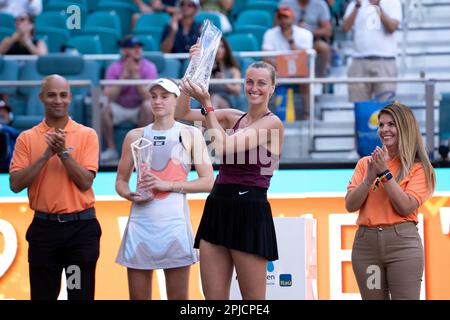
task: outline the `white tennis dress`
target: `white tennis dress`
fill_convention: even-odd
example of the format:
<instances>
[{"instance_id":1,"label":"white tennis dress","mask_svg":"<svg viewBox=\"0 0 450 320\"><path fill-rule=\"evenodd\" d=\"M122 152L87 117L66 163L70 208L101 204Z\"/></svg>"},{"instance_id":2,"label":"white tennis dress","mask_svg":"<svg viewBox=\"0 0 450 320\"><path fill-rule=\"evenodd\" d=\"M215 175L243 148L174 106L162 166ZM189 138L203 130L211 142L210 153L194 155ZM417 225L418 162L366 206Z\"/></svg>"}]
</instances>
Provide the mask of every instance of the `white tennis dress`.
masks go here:
<instances>
[{"instance_id":1,"label":"white tennis dress","mask_svg":"<svg viewBox=\"0 0 450 320\"><path fill-rule=\"evenodd\" d=\"M195 264L198 260L197 250L193 246L193 235L186 196L184 193L164 192L155 193L155 199L144 204L132 204L130 215L118 254L116 262L126 267L145 270L175 268ZM181 129L186 126L176 121L174 126L167 130L153 130L153 123L144 128L144 137L154 143L151 167L151 172L163 180L176 181L185 181L190 168L190 156L186 151L181 142Z\"/></svg>"}]
</instances>

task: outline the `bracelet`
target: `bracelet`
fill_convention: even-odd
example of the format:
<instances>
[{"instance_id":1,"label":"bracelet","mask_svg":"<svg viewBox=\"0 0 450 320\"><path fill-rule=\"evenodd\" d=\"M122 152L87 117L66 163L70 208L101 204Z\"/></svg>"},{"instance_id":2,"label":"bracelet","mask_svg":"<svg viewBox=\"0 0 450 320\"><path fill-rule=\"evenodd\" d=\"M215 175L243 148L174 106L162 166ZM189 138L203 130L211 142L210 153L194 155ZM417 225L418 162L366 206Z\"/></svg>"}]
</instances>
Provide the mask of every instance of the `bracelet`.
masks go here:
<instances>
[{"instance_id":1,"label":"bracelet","mask_svg":"<svg viewBox=\"0 0 450 320\"><path fill-rule=\"evenodd\" d=\"M389 169L386 170L378 174L377 173L377 177L381 178L383 176L390 172Z\"/></svg>"},{"instance_id":2,"label":"bracelet","mask_svg":"<svg viewBox=\"0 0 450 320\"><path fill-rule=\"evenodd\" d=\"M377 176L377 178L374 186L372 190L375 191L379 187L380 183L383 183L388 181L392 179L393 177L392 173L388 170L386 170L380 175L382 176Z\"/></svg>"},{"instance_id":3,"label":"bracelet","mask_svg":"<svg viewBox=\"0 0 450 320\"><path fill-rule=\"evenodd\" d=\"M172 192L183 193L184 189L181 183L181 181L171 182L171 186ZM179 186L175 187L175 183ZM178 188L178 191L175 190Z\"/></svg>"}]
</instances>

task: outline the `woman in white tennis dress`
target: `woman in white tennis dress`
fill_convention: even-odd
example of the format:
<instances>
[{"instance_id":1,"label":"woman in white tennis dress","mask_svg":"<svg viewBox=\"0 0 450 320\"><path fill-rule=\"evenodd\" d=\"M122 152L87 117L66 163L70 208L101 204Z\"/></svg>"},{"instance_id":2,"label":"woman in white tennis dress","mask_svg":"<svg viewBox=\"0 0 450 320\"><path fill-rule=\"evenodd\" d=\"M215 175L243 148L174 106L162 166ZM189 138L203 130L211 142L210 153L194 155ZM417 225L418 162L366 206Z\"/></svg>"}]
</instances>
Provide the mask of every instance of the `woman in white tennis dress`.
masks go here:
<instances>
[{"instance_id":1,"label":"woman in white tennis dress","mask_svg":"<svg viewBox=\"0 0 450 320\"><path fill-rule=\"evenodd\" d=\"M127 267L130 299L151 299L152 270L164 269L168 299L188 299L189 266L199 261L197 251L193 247L193 235L186 196L187 192L210 192L213 182L213 169L206 150L206 144L199 129L174 121L174 115L177 99L180 94L177 84L168 79L157 79L149 88L155 122L145 127L131 130L125 138L116 181L116 189L119 195L131 201L132 205L129 219L117 257L116 262ZM153 143L152 152L151 170L140 183L140 189L152 191L151 199L145 200L137 193L130 190L129 181L134 165L130 144L143 137ZM197 172L198 179L186 181L192 162Z\"/></svg>"}]
</instances>

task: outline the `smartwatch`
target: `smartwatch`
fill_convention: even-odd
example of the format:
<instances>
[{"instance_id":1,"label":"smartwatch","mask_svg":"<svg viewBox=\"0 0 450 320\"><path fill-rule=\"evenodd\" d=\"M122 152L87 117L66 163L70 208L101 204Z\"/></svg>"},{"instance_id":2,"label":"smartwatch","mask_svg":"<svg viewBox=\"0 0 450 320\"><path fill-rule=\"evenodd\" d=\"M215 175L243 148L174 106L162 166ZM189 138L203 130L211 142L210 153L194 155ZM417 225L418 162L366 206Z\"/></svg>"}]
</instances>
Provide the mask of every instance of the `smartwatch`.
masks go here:
<instances>
[{"instance_id":1,"label":"smartwatch","mask_svg":"<svg viewBox=\"0 0 450 320\"><path fill-rule=\"evenodd\" d=\"M214 110L214 108L210 107L204 107L202 104L201 109L201 111L202 115L206 117L206 116L209 112L213 112Z\"/></svg>"},{"instance_id":2,"label":"smartwatch","mask_svg":"<svg viewBox=\"0 0 450 320\"><path fill-rule=\"evenodd\" d=\"M67 150L65 150L61 152L58 155L58 157L62 160L64 160L68 158L69 156L69 151Z\"/></svg>"}]
</instances>

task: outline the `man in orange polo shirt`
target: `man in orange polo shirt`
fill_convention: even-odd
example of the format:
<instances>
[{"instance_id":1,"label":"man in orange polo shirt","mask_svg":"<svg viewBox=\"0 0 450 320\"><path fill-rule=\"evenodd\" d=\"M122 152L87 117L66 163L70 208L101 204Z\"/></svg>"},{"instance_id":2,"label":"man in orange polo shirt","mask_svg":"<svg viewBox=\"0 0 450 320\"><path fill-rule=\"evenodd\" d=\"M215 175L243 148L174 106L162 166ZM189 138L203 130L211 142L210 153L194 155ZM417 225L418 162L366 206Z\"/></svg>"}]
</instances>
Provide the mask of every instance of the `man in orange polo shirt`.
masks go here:
<instances>
[{"instance_id":1,"label":"man in orange polo shirt","mask_svg":"<svg viewBox=\"0 0 450 320\"><path fill-rule=\"evenodd\" d=\"M35 212L34 218L26 233L26 238L29 243L28 257L30 277L31 299L57 299L60 290L62 269L66 270L68 299L94 299L96 262L99 256L99 244L101 229L95 215L94 205L95 201L92 186L98 167L99 142L95 131L73 121L68 115L68 109L72 98L69 85L66 79L58 75L50 75L43 80L39 97L45 109L45 119L38 125L20 134L17 140L10 168L10 187L16 193L28 187L29 205Z\"/></svg>"}]
</instances>

